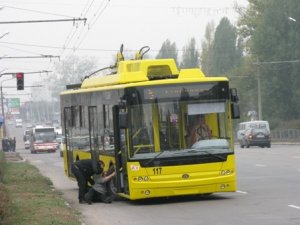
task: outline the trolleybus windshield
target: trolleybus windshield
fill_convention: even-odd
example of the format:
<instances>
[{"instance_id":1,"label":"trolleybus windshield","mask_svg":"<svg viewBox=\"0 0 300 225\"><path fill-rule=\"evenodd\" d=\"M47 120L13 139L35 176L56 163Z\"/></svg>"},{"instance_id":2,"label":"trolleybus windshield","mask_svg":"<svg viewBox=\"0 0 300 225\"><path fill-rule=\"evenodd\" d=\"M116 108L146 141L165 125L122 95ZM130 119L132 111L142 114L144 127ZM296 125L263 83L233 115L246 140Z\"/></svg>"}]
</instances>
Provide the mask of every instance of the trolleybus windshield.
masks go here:
<instances>
[{"instance_id":1,"label":"trolleybus windshield","mask_svg":"<svg viewBox=\"0 0 300 225\"><path fill-rule=\"evenodd\" d=\"M229 148L230 132L228 125L228 87L226 82L210 82L212 83L191 84L171 86L141 87L134 90L131 94L131 101L128 107L131 122L130 126L131 138L129 151L131 159L137 160L142 159L142 160L155 158L157 160L171 157L173 161L180 157L191 157L218 154L232 154L233 150ZM194 130L197 124L198 116L207 124L207 136L195 138L195 135L201 135L192 133L197 132L206 133L202 130Z\"/></svg>"}]
</instances>

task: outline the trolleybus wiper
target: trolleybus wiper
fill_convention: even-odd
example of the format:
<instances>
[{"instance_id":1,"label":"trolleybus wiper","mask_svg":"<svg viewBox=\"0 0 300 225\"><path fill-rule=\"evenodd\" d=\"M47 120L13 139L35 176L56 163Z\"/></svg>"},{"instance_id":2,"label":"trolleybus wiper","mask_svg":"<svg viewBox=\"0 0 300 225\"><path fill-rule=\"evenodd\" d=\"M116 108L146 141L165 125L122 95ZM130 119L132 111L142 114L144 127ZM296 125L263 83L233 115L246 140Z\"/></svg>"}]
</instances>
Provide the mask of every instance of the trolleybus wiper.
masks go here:
<instances>
[{"instance_id":1,"label":"trolleybus wiper","mask_svg":"<svg viewBox=\"0 0 300 225\"><path fill-rule=\"evenodd\" d=\"M210 156L212 156L221 160L225 160L226 158L215 154L209 153L211 152L204 150L198 151L195 149L193 149L187 152L192 153L197 153L201 152L205 153Z\"/></svg>"},{"instance_id":2,"label":"trolleybus wiper","mask_svg":"<svg viewBox=\"0 0 300 225\"><path fill-rule=\"evenodd\" d=\"M144 164L147 166L150 164L161 155L166 151L162 151L159 153L151 159Z\"/></svg>"}]
</instances>

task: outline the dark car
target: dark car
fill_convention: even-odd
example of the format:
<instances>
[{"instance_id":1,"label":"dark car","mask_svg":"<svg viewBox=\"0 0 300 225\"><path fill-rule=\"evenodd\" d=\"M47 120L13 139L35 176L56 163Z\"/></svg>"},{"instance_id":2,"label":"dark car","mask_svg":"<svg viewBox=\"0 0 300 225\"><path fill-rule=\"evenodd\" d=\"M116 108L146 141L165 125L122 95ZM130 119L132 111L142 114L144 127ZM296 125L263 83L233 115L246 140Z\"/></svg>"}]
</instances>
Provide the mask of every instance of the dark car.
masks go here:
<instances>
[{"instance_id":1,"label":"dark car","mask_svg":"<svg viewBox=\"0 0 300 225\"><path fill-rule=\"evenodd\" d=\"M267 147L270 148L271 146L271 140L270 133L267 129L263 128L252 128L247 130L243 136L240 141L240 145L243 149L245 145L248 149L251 146Z\"/></svg>"}]
</instances>

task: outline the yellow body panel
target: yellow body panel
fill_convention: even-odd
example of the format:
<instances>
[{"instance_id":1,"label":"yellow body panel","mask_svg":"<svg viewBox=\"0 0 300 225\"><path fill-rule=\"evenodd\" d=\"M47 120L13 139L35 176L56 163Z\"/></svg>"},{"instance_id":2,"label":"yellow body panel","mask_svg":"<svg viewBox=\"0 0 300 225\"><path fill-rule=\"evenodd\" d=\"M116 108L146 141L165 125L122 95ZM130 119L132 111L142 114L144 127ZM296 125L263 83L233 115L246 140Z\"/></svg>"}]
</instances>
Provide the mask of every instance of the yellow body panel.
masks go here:
<instances>
[{"instance_id":1,"label":"yellow body panel","mask_svg":"<svg viewBox=\"0 0 300 225\"><path fill-rule=\"evenodd\" d=\"M136 199L156 197L183 195L202 194L218 192L232 192L236 191L236 179L234 155L230 155L226 162L221 162L189 165L173 166L142 168L139 163L128 163L127 168L129 176L130 196L126 196L132 200ZM227 175L225 171L229 171Z\"/></svg>"}]
</instances>

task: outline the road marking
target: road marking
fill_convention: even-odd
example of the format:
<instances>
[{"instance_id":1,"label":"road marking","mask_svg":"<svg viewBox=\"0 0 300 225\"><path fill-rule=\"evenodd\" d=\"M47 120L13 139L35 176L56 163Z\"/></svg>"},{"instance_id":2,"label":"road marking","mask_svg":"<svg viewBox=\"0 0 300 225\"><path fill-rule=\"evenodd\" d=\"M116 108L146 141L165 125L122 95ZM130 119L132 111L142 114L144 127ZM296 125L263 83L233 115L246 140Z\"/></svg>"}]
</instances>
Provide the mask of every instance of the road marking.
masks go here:
<instances>
[{"instance_id":1,"label":"road marking","mask_svg":"<svg viewBox=\"0 0 300 225\"><path fill-rule=\"evenodd\" d=\"M238 190L235 192L243 194L248 194L248 192Z\"/></svg>"},{"instance_id":2,"label":"road marking","mask_svg":"<svg viewBox=\"0 0 300 225\"><path fill-rule=\"evenodd\" d=\"M300 206L292 205L287 205L290 207L295 208L300 210Z\"/></svg>"},{"instance_id":3,"label":"road marking","mask_svg":"<svg viewBox=\"0 0 300 225\"><path fill-rule=\"evenodd\" d=\"M300 169L296 169L299 171L300 173Z\"/></svg>"},{"instance_id":4,"label":"road marking","mask_svg":"<svg viewBox=\"0 0 300 225\"><path fill-rule=\"evenodd\" d=\"M266 165L262 164L257 164L254 166L261 167L266 167Z\"/></svg>"},{"instance_id":5,"label":"road marking","mask_svg":"<svg viewBox=\"0 0 300 225\"><path fill-rule=\"evenodd\" d=\"M293 158L300 159L300 156L296 156Z\"/></svg>"}]
</instances>

